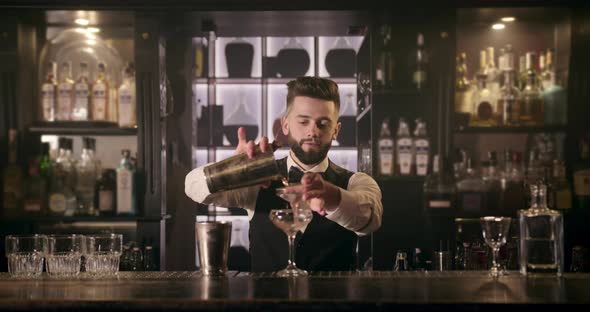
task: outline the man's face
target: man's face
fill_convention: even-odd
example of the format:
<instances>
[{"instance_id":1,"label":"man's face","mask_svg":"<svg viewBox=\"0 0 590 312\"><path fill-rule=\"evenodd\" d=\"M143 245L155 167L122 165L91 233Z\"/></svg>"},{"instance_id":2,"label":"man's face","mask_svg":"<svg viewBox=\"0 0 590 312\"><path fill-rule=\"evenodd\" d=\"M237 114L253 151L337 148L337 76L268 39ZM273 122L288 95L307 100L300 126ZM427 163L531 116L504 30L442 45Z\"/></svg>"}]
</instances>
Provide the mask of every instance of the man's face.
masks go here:
<instances>
[{"instance_id":1,"label":"man's face","mask_svg":"<svg viewBox=\"0 0 590 312\"><path fill-rule=\"evenodd\" d=\"M326 156L331 146L332 140L336 139L341 126L338 120L338 112L333 101L329 101L303 96L295 96L291 109L287 116L281 119L283 133L288 137L288 143L291 149L299 160L305 164L310 165L315 164L323 160Z\"/></svg>"}]
</instances>

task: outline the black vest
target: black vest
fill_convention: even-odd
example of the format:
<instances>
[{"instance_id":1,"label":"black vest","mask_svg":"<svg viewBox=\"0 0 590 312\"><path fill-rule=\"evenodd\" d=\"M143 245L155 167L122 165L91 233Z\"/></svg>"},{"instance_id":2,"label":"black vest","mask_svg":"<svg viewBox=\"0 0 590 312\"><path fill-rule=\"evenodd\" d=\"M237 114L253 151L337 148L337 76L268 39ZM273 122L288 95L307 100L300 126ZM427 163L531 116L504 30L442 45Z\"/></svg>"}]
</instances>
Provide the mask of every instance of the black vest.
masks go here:
<instances>
[{"instance_id":1,"label":"black vest","mask_svg":"<svg viewBox=\"0 0 590 312\"><path fill-rule=\"evenodd\" d=\"M298 268L310 271L345 271L354 269L357 235L314 211L312 220L308 225L303 235L299 232L295 241L296 247L296 263ZM271 272L280 270L286 267L288 259L288 240L286 234L272 224L269 218L270 210L287 208L289 204L274 194L276 189L282 187L281 181L276 181L268 188L263 188L259 191L254 215L250 222L249 236L250 240L251 272ZM347 189L349 178L354 174L330 162L328 168L322 175L325 180L341 188ZM287 177L287 162L284 158L277 161L279 168L283 174Z\"/></svg>"}]
</instances>

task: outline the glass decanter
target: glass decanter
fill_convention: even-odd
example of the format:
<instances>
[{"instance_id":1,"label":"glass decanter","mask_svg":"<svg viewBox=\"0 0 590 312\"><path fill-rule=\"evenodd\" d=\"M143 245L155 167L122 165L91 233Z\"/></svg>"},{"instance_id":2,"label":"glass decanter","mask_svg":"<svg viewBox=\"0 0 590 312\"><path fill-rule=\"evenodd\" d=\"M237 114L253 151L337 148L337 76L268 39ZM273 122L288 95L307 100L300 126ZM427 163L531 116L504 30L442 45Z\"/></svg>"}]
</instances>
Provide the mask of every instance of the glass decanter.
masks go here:
<instances>
[{"instance_id":1,"label":"glass decanter","mask_svg":"<svg viewBox=\"0 0 590 312\"><path fill-rule=\"evenodd\" d=\"M519 252L520 270L522 274L535 273L556 273L559 277L563 272L564 261L563 238L563 217L561 213L555 210L549 209L547 205L547 187L543 184L539 183L531 185L531 207L527 210L522 210L519 212L520 234L520 248Z\"/></svg>"}]
</instances>

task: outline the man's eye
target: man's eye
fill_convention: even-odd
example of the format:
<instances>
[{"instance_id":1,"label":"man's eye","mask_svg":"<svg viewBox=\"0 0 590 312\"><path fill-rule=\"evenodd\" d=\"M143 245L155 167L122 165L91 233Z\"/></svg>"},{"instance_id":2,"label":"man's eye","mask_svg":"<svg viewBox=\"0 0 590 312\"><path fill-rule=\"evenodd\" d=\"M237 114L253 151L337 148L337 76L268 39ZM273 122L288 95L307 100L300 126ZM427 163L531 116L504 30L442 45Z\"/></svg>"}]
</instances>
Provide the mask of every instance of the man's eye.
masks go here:
<instances>
[{"instance_id":1,"label":"man's eye","mask_svg":"<svg viewBox=\"0 0 590 312\"><path fill-rule=\"evenodd\" d=\"M299 124L303 125L307 125L308 123L308 121L306 120L302 120L304 121L300 121Z\"/></svg>"}]
</instances>

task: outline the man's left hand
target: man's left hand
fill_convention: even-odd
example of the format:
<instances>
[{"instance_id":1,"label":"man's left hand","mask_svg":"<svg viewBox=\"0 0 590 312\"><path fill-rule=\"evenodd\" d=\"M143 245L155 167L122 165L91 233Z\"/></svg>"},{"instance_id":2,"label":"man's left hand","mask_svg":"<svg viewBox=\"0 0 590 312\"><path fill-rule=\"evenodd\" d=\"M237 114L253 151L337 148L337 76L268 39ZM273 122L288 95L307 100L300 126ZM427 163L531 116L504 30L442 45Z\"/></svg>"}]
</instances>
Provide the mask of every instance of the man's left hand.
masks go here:
<instances>
[{"instance_id":1,"label":"man's left hand","mask_svg":"<svg viewBox=\"0 0 590 312\"><path fill-rule=\"evenodd\" d=\"M339 206L341 198L340 189L336 186L324 180L320 174L308 172L303 175L301 181L301 185L292 186L286 188L286 192L303 192L303 200L307 201L311 209L321 215L326 215L326 211L330 211L335 209Z\"/></svg>"}]
</instances>

